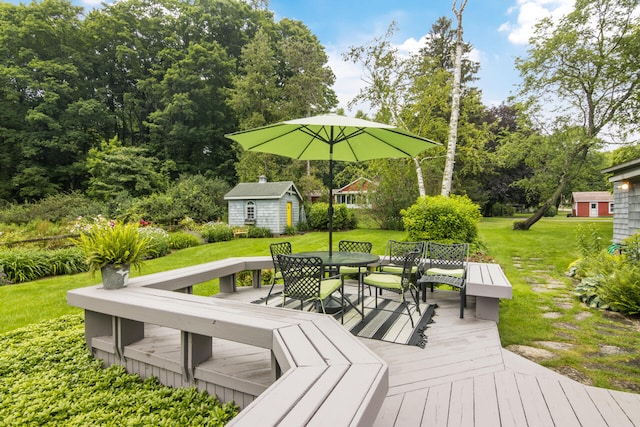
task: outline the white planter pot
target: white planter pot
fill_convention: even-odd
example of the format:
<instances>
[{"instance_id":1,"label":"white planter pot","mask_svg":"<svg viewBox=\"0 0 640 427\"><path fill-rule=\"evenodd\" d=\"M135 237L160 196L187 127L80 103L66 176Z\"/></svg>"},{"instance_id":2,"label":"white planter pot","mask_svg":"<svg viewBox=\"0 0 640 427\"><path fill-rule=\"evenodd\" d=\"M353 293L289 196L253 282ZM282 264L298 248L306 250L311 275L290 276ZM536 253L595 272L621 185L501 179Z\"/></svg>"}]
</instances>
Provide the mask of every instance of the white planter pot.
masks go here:
<instances>
[{"instance_id":1,"label":"white planter pot","mask_svg":"<svg viewBox=\"0 0 640 427\"><path fill-rule=\"evenodd\" d=\"M118 267L109 264L101 268L102 279L103 285L105 289L117 289L125 287L127 285L129 276L130 269L130 265L126 264Z\"/></svg>"}]
</instances>

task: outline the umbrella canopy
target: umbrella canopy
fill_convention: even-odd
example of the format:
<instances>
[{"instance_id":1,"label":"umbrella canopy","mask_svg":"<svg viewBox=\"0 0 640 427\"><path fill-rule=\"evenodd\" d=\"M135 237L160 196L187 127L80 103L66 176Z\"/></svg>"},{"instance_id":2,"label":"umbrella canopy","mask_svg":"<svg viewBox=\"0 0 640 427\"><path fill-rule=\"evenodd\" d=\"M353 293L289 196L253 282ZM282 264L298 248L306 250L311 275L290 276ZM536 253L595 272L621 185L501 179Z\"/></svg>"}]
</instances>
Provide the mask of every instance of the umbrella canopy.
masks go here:
<instances>
[{"instance_id":1,"label":"umbrella canopy","mask_svg":"<svg viewBox=\"0 0 640 427\"><path fill-rule=\"evenodd\" d=\"M330 180L333 187L333 160L356 162L382 158L392 158L413 157L429 148L440 144L390 125L333 114L315 116L285 121L279 123L226 135L229 138L239 143L245 150L269 153L302 160L330 160ZM332 191L330 191L329 206L329 251L332 252Z\"/></svg>"}]
</instances>

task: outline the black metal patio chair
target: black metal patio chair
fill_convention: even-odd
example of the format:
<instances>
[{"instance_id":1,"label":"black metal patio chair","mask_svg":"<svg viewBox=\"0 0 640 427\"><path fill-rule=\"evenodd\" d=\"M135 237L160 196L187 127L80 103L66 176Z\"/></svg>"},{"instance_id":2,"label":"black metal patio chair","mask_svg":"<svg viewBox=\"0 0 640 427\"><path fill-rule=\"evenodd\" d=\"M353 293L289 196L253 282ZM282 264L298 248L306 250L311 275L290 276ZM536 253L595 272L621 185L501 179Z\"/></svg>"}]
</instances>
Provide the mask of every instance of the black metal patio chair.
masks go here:
<instances>
[{"instance_id":1,"label":"black metal patio chair","mask_svg":"<svg viewBox=\"0 0 640 427\"><path fill-rule=\"evenodd\" d=\"M414 276L413 269L422 255L422 251L412 251L405 254L402 261L402 271L400 275L388 272L376 272L366 275L363 280L364 284L378 288L395 292L401 294L401 302L405 307L409 316L413 328L414 324L410 309L405 297L405 294L408 290L414 301L418 314L421 314L419 304L419 293L414 281ZM378 308L378 292L375 292L375 307Z\"/></svg>"},{"instance_id":2,"label":"black metal patio chair","mask_svg":"<svg viewBox=\"0 0 640 427\"><path fill-rule=\"evenodd\" d=\"M330 297L336 301L339 301L342 313L342 322L344 319L344 304L345 300L343 290L343 279L339 276L334 276L323 279L323 264L321 258L317 257L305 257L294 255L280 254L278 257L279 268L282 273L284 284L282 305L284 306L287 298L292 298L300 301L300 309L302 310L305 302L312 302L310 309L315 305L318 312L318 305L321 307L322 313L326 313L324 302ZM340 301L331 295L336 291L340 292L341 296Z\"/></svg>"},{"instance_id":3,"label":"black metal patio chair","mask_svg":"<svg viewBox=\"0 0 640 427\"><path fill-rule=\"evenodd\" d=\"M338 250L341 252L371 253L372 247L372 242L361 241L341 240L338 244ZM343 276L352 275L358 275L358 302L360 297L360 293L363 285L363 277L368 271L368 267L364 266L340 266L338 273Z\"/></svg>"},{"instance_id":4,"label":"black metal patio chair","mask_svg":"<svg viewBox=\"0 0 640 427\"><path fill-rule=\"evenodd\" d=\"M447 285L455 288L460 291L460 318L463 318L466 305L466 279L467 265L469 254L469 246L467 243L451 244L447 244L435 242L428 242L428 259L424 266L424 272L418 280L418 284L422 291L422 299L426 302L426 289L428 285L433 293L434 286L441 285Z\"/></svg>"},{"instance_id":5,"label":"black metal patio chair","mask_svg":"<svg viewBox=\"0 0 640 427\"><path fill-rule=\"evenodd\" d=\"M270 245L270 250L274 268L270 289L267 296L265 300L266 305L276 283L283 280L283 279L279 264L278 255L283 254L292 254L292 247L290 242L280 242L278 243L274 243Z\"/></svg>"}]
</instances>

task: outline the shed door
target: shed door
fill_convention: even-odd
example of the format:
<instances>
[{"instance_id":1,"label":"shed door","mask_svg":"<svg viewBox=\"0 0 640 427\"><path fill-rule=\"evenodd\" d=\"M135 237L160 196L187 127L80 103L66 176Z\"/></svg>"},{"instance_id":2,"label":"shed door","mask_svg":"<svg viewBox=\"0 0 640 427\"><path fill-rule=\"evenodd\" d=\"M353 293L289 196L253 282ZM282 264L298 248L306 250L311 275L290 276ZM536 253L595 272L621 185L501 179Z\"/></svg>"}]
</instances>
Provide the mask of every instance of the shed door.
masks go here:
<instances>
[{"instance_id":1,"label":"shed door","mask_svg":"<svg viewBox=\"0 0 640 427\"><path fill-rule=\"evenodd\" d=\"M595 202L590 202L590 217L598 217L598 204Z\"/></svg>"},{"instance_id":2,"label":"shed door","mask_svg":"<svg viewBox=\"0 0 640 427\"><path fill-rule=\"evenodd\" d=\"M287 226L290 227L292 226L292 202L287 202Z\"/></svg>"}]
</instances>

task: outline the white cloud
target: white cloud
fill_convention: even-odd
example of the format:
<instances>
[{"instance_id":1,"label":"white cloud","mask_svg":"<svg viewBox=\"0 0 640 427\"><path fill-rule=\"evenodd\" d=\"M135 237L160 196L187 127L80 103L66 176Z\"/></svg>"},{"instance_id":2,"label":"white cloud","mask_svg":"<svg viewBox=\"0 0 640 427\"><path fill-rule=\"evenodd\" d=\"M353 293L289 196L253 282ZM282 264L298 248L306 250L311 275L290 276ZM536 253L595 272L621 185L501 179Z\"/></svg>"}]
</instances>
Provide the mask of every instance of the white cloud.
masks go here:
<instances>
[{"instance_id":1,"label":"white cloud","mask_svg":"<svg viewBox=\"0 0 640 427\"><path fill-rule=\"evenodd\" d=\"M507 32L509 41L514 44L519 45L526 45L533 34L534 28L537 22L546 17L551 17L556 21L573 9L574 0L518 0L517 5L509 9L508 13L511 14L517 13L516 22L509 22L503 23L500 27L498 31Z\"/></svg>"}]
</instances>

